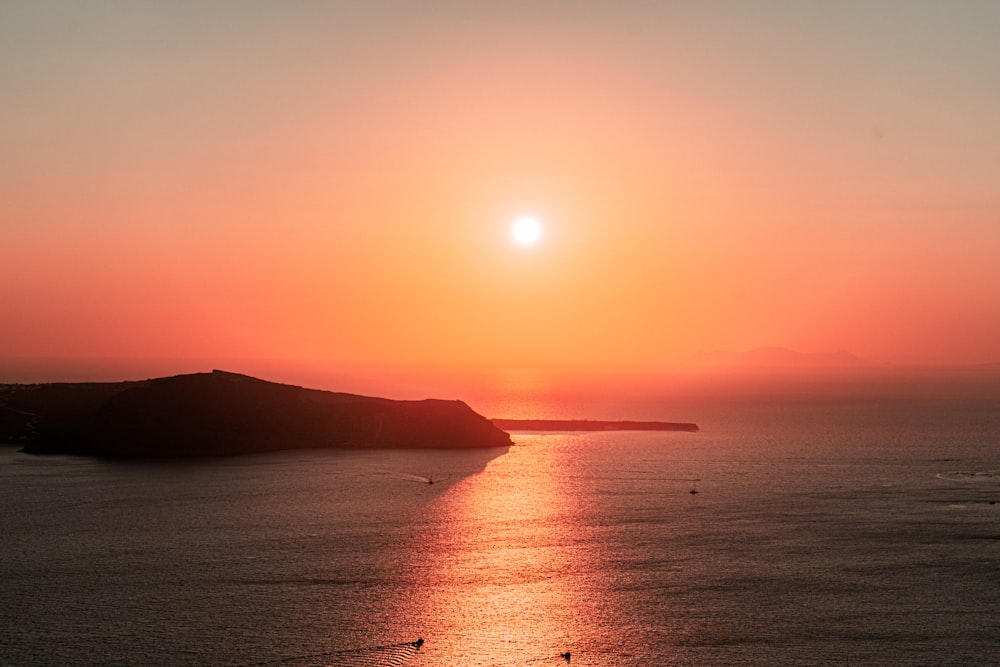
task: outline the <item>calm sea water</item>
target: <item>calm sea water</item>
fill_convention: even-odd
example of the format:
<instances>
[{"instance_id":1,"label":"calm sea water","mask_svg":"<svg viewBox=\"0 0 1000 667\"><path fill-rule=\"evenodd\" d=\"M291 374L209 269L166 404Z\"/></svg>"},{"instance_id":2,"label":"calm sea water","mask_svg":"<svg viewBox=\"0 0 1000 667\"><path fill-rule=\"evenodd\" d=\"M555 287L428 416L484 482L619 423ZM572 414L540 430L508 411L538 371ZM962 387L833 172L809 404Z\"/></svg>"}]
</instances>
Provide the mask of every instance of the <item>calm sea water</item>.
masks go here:
<instances>
[{"instance_id":1,"label":"calm sea water","mask_svg":"<svg viewBox=\"0 0 1000 667\"><path fill-rule=\"evenodd\" d=\"M518 434L509 450L293 452L187 464L122 464L67 457L34 457L0 449L0 665L417 665L426 667L565 665L568 651L572 665L923 665L1000 663L1000 395L994 385L971 392L906 392L801 400L775 396L671 406L653 396L602 410L592 401L583 416L698 420L699 433Z\"/></svg>"}]
</instances>

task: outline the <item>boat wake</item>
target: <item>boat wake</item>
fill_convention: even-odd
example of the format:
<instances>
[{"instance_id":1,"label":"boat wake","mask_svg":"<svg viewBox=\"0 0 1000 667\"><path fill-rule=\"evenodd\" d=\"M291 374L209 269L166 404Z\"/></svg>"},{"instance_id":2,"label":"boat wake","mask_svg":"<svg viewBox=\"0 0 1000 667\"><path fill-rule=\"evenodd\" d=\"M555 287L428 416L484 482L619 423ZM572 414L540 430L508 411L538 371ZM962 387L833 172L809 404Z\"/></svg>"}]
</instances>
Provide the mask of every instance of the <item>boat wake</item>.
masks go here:
<instances>
[{"instance_id":1,"label":"boat wake","mask_svg":"<svg viewBox=\"0 0 1000 667\"><path fill-rule=\"evenodd\" d=\"M238 667L267 667L280 665L287 666L300 666L321 664L326 667L399 667L418 652L425 642L422 638L415 641L381 646L364 647L332 651L307 655L289 656L272 660L242 665Z\"/></svg>"},{"instance_id":2,"label":"boat wake","mask_svg":"<svg viewBox=\"0 0 1000 667\"><path fill-rule=\"evenodd\" d=\"M953 471L938 473L935 476L940 479L948 481L961 482L981 482L1000 481L1000 470L995 469L984 471Z\"/></svg>"}]
</instances>

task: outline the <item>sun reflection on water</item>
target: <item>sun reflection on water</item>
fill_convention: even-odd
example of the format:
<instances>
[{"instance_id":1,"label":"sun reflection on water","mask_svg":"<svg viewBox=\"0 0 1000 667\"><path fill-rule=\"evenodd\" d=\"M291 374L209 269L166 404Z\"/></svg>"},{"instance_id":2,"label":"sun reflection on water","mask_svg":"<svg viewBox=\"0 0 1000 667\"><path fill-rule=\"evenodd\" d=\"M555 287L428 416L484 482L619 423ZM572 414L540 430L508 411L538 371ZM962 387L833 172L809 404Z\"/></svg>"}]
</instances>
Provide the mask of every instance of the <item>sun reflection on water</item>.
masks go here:
<instances>
[{"instance_id":1,"label":"sun reflection on water","mask_svg":"<svg viewBox=\"0 0 1000 667\"><path fill-rule=\"evenodd\" d=\"M597 664L580 658L580 649L587 644L589 620L599 611L594 605L596 565L576 500L563 449L550 446L557 436L518 436L519 445L491 462L484 473L463 480L437 501L437 533L424 535L423 561L414 565L427 582L415 611L424 619L427 642L420 665L484 665L567 664L567 653L573 655L572 664Z\"/></svg>"}]
</instances>

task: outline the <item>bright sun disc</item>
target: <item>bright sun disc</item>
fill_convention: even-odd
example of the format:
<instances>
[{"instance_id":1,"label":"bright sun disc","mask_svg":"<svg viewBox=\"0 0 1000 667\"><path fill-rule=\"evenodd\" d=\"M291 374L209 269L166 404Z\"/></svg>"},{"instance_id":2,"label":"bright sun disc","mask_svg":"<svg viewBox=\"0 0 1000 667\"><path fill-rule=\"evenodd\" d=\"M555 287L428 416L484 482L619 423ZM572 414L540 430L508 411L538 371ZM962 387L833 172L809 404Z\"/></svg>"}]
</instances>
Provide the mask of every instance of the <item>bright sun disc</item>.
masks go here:
<instances>
[{"instance_id":1,"label":"bright sun disc","mask_svg":"<svg viewBox=\"0 0 1000 667\"><path fill-rule=\"evenodd\" d=\"M536 218L529 216L523 216L515 221L512 228L512 234L517 242L524 245L529 245L534 243L540 238L542 231L541 225Z\"/></svg>"}]
</instances>

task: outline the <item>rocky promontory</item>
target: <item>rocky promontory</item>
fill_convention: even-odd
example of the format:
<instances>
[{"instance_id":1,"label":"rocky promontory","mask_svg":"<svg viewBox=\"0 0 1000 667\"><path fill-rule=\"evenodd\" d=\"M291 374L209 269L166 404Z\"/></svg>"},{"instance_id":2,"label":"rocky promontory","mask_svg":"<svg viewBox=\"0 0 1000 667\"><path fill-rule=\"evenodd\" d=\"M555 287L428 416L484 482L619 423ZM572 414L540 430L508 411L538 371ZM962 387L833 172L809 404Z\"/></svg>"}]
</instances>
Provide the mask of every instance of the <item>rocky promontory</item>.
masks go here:
<instances>
[{"instance_id":1,"label":"rocky promontory","mask_svg":"<svg viewBox=\"0 0 1000 667\"><path fill-rule=\"evenodd\" d=\"M0 385L0 442L22 444L24 452L38 454L69 454L116 458L149 458L221 456L306 448L485 448L511 445L510 436L461 401L431 399L415 401L402 401L310 389L270 382L222 370L137 381L110 383L64 383Z\"/></svg>"}]
</instances>

